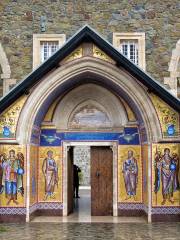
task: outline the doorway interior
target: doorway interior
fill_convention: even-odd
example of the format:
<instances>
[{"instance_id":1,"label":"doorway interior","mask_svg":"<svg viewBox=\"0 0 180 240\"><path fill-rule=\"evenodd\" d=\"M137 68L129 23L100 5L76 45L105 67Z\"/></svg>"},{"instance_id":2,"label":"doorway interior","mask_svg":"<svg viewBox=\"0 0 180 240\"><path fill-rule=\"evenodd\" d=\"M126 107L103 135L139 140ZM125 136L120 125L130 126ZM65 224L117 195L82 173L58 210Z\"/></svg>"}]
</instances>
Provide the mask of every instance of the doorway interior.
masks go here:
<instances>
[{"instance_id":1,"label":"doorway interior","mask_svg":"<svg viewBox=\"0 0 180 240\"><path fill-rule=\"evenodd\" d=\"M113 146L116 146L116 142L91 142L93 143L86 142L76 143L78 142L70 143L65 142L63 146L64 146L65 155L64 160L64 175L66 175L66 180L68 180L64 182L64 196L63 200L64 204L63 216L86 218L92 216L117 216L117 175L116 177L117 171L116 167L117 163L117 158L115 153L113 150ZM74 169L73 165L77 166L82 170L79 174L79 194L80 198L76 198L76 195L74 191Z\"/></svg>"}]
</instances>

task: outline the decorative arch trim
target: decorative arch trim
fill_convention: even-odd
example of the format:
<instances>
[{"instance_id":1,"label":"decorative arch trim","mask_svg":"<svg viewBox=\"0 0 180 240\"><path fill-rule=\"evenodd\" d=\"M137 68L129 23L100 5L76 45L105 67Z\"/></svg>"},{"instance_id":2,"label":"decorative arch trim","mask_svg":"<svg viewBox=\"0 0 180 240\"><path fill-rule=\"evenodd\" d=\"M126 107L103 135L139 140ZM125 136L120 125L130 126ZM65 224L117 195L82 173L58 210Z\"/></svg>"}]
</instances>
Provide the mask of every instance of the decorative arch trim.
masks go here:
<instances>
[{"instance_id":1,"label":"decorative arch trim","mask_svg":"<svg viewBox=\"0 0 180 240\"><path fill-rule=\"evenodd\" d=\"M149 97L144 88L131 76L122 70L118 69L117 67L98 59L94 59L90 57L85 57L85 58L76 60L68 63L62 66L42 79L42 80L31 93L21 113L17 130L17 140L21 143L31 143L31 134L34 124L37 125L41 122L50 105L59 95L64 93L68 88L71 89L73 85L81 81L82 76L96 76L97 83L105 83L128 102L131 106L139 120L139 124L144 124L147 134L149 142L154 141L158 141L162 139L161 128L153 105L149 98Z\"/></svg>"}]
</instances>

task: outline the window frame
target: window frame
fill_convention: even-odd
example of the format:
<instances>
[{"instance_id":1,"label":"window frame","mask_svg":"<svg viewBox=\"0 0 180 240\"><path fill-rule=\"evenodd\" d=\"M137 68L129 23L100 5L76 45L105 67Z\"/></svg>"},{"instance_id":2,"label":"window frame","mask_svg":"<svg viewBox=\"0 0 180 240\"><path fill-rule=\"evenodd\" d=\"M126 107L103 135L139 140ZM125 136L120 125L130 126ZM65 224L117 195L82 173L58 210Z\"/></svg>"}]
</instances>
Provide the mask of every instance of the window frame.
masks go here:
<instances>
[{"instance_id":1,"label":"window frame","mask_svg":"<svg viewBox=\"0 0 180 240\"><path fill-rule=\"evenodd\" d=\"M41 42L58 42L60 47L65 43L66 39L66 35L64 34L33 34L33 70L38 67L38 66L42 64L41 59Z\"/></svg>"},{"instance_id":2,"label":"window frame","mask_svg":"<svg viewBox=\"0 0 180 240\"><path fill-rule=\"evenodd\" d=\"M145 53L145 33L143 32L136 32L132 33L128 32L128 33L123 32L123 33L118 32L114 32L113 35L113 46L117 48L120 52L120 42L124 40L125 41L130 41L134 40L137 41L138 47L138 66L144 70L144 71L146 70Z\"/></svg>"}]
</instances>

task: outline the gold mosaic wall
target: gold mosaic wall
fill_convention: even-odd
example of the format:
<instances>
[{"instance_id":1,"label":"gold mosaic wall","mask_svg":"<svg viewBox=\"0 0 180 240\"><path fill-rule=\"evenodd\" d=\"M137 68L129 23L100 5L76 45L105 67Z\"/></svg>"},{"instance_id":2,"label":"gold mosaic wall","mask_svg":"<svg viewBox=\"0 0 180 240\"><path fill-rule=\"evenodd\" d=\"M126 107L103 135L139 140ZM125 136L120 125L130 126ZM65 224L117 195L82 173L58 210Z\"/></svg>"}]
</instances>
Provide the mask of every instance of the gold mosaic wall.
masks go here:
<instances>
[{"instance_id":1,"label":"gold mosaic wall","mask_svg":"<svg viewBox=\"0 0 180 240\"><path fill-rule=\"evenodd\" d=\"M142 180L143 188L143 203L146 205L148 205L148 161L149 163L148 158L148 145L142 145L141 150L142 148L142 157L143 173L143 182Z\"/></svg>"},{"instance_id":2,"label":"gold mosaic wall","mask_svg":"<svg viewBox=\"0 0 180 240\"><path fill-rule=\"evenodd\" d=\"M179 118L179 114L168 105L162 100L160 98L153 94L151 94L151 98L159 118L160 123L162 131L164 137L178 137L180 133Z\"/></svg>"},{"instance_id":3,"label":"gold mosaic wall","mask_svg":"<svg viewBox=\"0 0 180 240\"><path fill-rule=\"evenodd\" d=\"M100 49L95 45L93 43L93 57L99 58L100 59L111 63L115 63L113 59L108 56L105 52Z\"/></svg>"},{"instance_id":4,"label":"gold mosaic wall","mask_svg":"<svg viewBox=\"0 0 180 240\"><path fill-rule=\"evenodd\" d=\"M72 61L76 59L81 58L83 55L83 49L82 46L79 47L76 49L61 62L67 62Z\"/></svg>"},{"instance_id":5,"label":"gold mosaic wall","mask_svg":"<svg viewBox=\"0 0 180 240\"><path fill-rule=\"evenodd\" d=\"M62 147L39 147L39 157L38 178L38 201L41 202L62 202ZM48 171L48 166L47 162L48 158L48 152L52 155L49 157L50 161L49 169L52 169L52 171Z\"/></svg>"},{"instance_id":6,"label":"gold mosaic wall","mask_svg":"<svg viewBox=\"0 0 180 240\"><path fill-rule=\"evenodd\" d=\"M31 145L30 148L30 179L30 205L32 205L37 202L38 196L38 163L39 157L38 153L39 149L39 146L37 146Z\"/></svg>"},{"instance_id":7,"label":"gold mosaic wall","mask_svg":"<svg viewBox=\"0 0 180 240\"><path fill-rule=\"evenodd\" d=\"M118 202L134 203L138 202L142 202L142 173L141 152L141 146L135 145L119 145L118 148ZM133 152L133 156L134 162L136 162L138 169L138 171L135 170L133 166L129 166L127 172L124 168L125 160L127 164L128 159L128 154L129 150ZM131 189L132 187L135 191L136 192L131 195L128 194L128 189ZM126 178L125 176L125 172L126 172ZM130 173L131 175L128 174Z\"/></svg>"},{"instance_id":8,"label":"gold mosaic wall","mask_svg":"<svg viewBox=\"0 0 180 240\"><path fill-rule=\"evenodd\" d=\"M23 207L25 206L26 198L26 147L21 145L0 145L0 207Z\"/></svg>"},{"instance_id":9,"label":"gold mosaic wall","mask_svg":"<svg viewBox=\"0 0 180 240\"><path fill-rule=\"evenodd\" d=\"M27 96L22 96L14 103L0 115L0 138L15 138L17 124L20 113L25 102L27 98Z\"/></svg>"},{"instance_id":10,"label":"gold mosaic wall","mask_svg":"<svg viewBox=\"0 0 180 240\"><path fill-rule=\"evenodd\" d=\"M167 143L169 144L153 144L152 147L152 206L179 206L180 204L180 191L177 189L180 182L180 172L179 168L180 162L179 163L180 149L180 144L171 144Z\"/></svg>"}]
</instances>

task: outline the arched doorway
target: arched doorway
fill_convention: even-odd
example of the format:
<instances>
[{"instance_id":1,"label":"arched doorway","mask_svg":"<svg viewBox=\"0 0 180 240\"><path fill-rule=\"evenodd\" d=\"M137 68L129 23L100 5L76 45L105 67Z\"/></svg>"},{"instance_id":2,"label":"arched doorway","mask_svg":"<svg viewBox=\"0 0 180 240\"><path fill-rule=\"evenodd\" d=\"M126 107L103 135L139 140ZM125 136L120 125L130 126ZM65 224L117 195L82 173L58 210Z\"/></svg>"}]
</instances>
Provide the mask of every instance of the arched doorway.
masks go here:
<instances>
[{"instance_id":1,"label":"arched doorway","mask_svg":"<svg viewBox=\"0 0 180 240\"><path fill-rule=\"evenodd\" d=\"M63 215L65 216L73 212L72 171L72 164L76 162L76 156L73 152L72 148L76 149L76 147L90 147L89 158L89 164L86 160L86 168L90 168L89 174L91 191L86 190L86 199L83 194L85 191L81 191L81 199L75 201L76 205L80 211L83 205L84 210L90 214L95 215L112 215L117 216L117 154L118 138L119 132L124 131L125 126L136 124L136 119L129 121L125 108L119 99L107 89L94 83L87 83L76 87L68 92L54 107L53 115L51 121L52 125L54 125L59 133L65 132L66 135L62 141L63 151L63 174L64 178L63 191ZM78 211L78 217L87 218L84 212ZM81 174L84 174L82 166L80 163L81 170ZM42 121L45 128L47 119L46 117L46 121ZM106 157L106 161L102 160ZM89 198L87 198L87 194L89 194ZM104 183L104 189L102 186Z\"/></svg>"},{"instance_id":2,"label":"arched doorway","mask_svg":"<svg viewBox=\"0 0 180 240\"><path fill-rule=\"evenodd\" d=\"M132 128L135 123L137 128L143 130L143 136L140 136L141 141L139 145L146 144L147 149L150 153L150 147L149 142L161 139L161 132L159 122L155 111L151 101L145 89L128 74L125 72L118 69L118 68L98 59L92 59L88 57L66 65L66 67L62 66L61 69L57 69L45 77L42 82L32 91L22 111L19 119L19 123L17 127L17 138L20 144L31 144L34 136L33 134L35 128L39 130L48 110L54 113L54 117L52 123L57 125L57 128L62 132L63 128L73 131L73 127L77 127L76 121L79 117L85 108L89 103L91 110L93 107L98 115L100 113L106 120L106 132L108 129L113 129L113 127L110 123L110 119L114 121L114 127L120 130L120 129L126 125ZM71 96L73 91L76 92L78 88L84 88L85 93L89 93L87 86L94 85L98 89L104 88L101 94L105 94L107 97L106 91L115 99L119 99L119 105L117 114L112 115L116 108L116 102L110 102L106 107L106 102L101 103L97 101L97 94L94 94L94 98L83 99L79 98L75 95L74 102L75 106L71 108L71 105L69 108L68 123L64 112L62 119L58 118L58 112L50 110L50 106L56 102L56 111L70 93ZM119 212L121 213L126 203L120 204L118 202L120 198L119 193L115 193L113 200L113 211L115 216ZM67 200L66 196L67 190L63 181L62 187L61 199L63 206L63 214L67 216ZM135 121L132 123L127 121L127 111L125 111L125 103L131 110L135 117ZM119 146L114 146L114 159L117 160L119 152ZM62 157L62 161L67 164L67 148ZM114 186L123 183L118 182L118 175L113 181ZM136 152L136 156L141 151L139 147L136 151L133 147L131 150ZM148 154L147 164L150 168L150 154ZM68 110L68 105L60 108L60 112L64 109ZM147 184L150 179L151 173L147 177ZM150 196L151 194L146 185L146 190ZM65 180L65 172L62 172L64 182ZM128 137L129 133L124 132L124 136ZM148 210L151 206L150 201L147 206ZM112 111L108 112L108 107ZM104 115L102 115L104 110L106 110ZM58 126L59 122L61 122L61 126ZM84 132L84 126L81 126ZM115 125L119 122L119 126ZM35 139L39 139L37 135ZM117 165L115 165L116 169L117 171ZM30 195L30 188L28 192ZM63 140L66 141L65 137ZM141 208L141 203L139 203Z\"/></svg>"}]
</instances>

